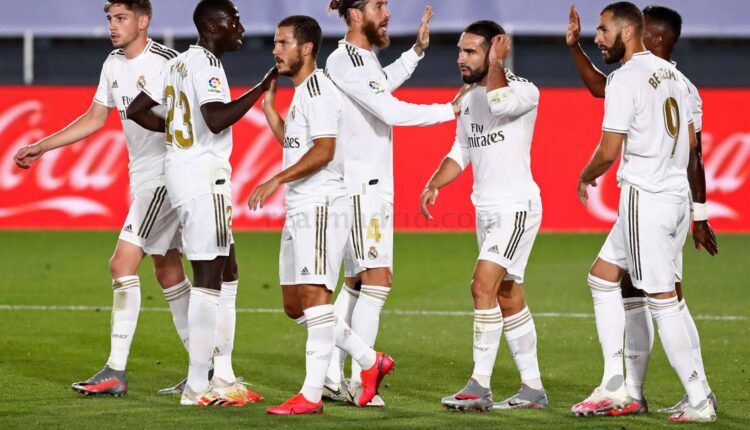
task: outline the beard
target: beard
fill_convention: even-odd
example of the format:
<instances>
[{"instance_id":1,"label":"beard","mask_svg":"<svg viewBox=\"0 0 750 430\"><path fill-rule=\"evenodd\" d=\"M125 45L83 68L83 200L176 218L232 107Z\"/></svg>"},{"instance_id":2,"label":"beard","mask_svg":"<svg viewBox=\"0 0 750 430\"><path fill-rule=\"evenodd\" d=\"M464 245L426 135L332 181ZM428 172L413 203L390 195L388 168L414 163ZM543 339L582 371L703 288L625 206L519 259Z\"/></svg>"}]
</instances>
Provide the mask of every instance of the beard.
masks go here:
<instances>
[{"instance_id":1,"label":"beard","mask_svg":"<svg viewBox=\"0 0 750 430\"><path fill-rule=\"evenodd\" d=\"M380 26L372 21L366 21L363 27L363 32L367 39L369 43L381 49L387 48L390 44L390 39L386 29L385 35L381 36L378 32Z\"/></svg>"},{"instance_id":2,"label":"beard","mask_svg":"<svg viewBox=\"0 0 750 430\"><path fill-rule=\"evenodd\" d=\"M288 66L288 70L279 70L280 75L289 77L294 76L300 71L303 65L303 61L301 55L300 55L295 58L284 62L284 65Z\"/></svg>"},{"instance_id":3,"label":"beard","mask_svg":"<svg viewBox=\"0 0 750 430\"><path fill-rule=\"evenodd\" d=\"M604 47L605 51L603 57L606 64L613 64L619 62L624 57L626 49L623 41L622 40L622 33L619 33L616 37L614 43L612 47Z\"/></svg>"},{"instance_id":4,"label":"beard","mask_svg":"<svg viewBox=\"0 0 750 430\"><path fill-rule=\"evenodd\" d=\"M462 79L464 83L469 84L474 84L479 82L488 74L488 69L486 65L484 67L477 69L473 69L469 68L470 75L466 76L462 75Z\"/></svg>"}]
</instances>

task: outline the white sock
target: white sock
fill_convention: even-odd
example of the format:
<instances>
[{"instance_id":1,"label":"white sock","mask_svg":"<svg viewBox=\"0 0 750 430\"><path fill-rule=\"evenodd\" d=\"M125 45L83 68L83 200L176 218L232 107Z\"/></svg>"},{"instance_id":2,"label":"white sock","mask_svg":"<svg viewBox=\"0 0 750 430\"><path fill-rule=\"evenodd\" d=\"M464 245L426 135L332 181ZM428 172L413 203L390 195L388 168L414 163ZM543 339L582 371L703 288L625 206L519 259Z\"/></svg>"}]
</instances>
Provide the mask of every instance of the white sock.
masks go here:
<instances>
[{"instance_id":1,"label":"white sock","mask_svg":"<svg viewBox=\"0 0 750 430\"><path fill-rule=\"evenodd\" d=\"M186 349L188 349L188 313L190 292L191 284L186 277L181 283L162 290L171 310L174 324L181 341Z\"/></svg>"},{"instance_id":2,"label":"white sock","mask_svg":"<svg viewBox=\"0 0 750 430\"><path fill-rule=\"evenodd\" d=\"M293 320L299 325L305 327L307 326L307 320L306 316L302 315L304 316L301 317Z\"/></svg>"},{"instance_id":3,"label":"white sock","mask_svg":"<svg viewBox=\"0 0 750 430\"><path fill-rule=\"evenodd\" d=\"M710 394L712 391L708 384L703 362L700 343L700 339L697 327L691 315L684 299L679 303L683 320L690 338L694 362L696 363L697 370L706 394Z\"/></svg>"},{"instance_id":4,"label":"white sock","mask_svg":"<svg viewBox=\"0 0 750 430\"><path fill-rule=\"evenodd\" d=\"M598 335L604 359L604 370L601 385L606 386L613 377L619 376L620 381L624 380L623 359L623 339L625 328L625 316L619 282L607 281L589 273L588 282L593 300L595 317Z\"/></svg>"},{"instance_id":5,"label":"white sock","mask_svg":"<svg viewBox=\"0 0 750 430\"><path fill-rule=\"evenodd\" d=\"M704 390L693 359L690 340L676 297L666 299L648 298L648 304L651 312L657 323L659 334L662 344L670 363L675 370L688 396L691 405L696 406L708 397Z\"/></svg>"},{"instance_id":6,"label":"white sock","mask_svg":"<svg viewBox=\"0 0 750 430\"><path fill-rule=\"evenodd\" d=\"M503 318L499 304L493 308L485 310L474 309L473 348L473 354L474 366L472 377L482 386L486 388L490 388L490 381L498 350L503 328Z\"/></svg>"},{"instance_id":7,"label":"white sock","mask_svg":"<svg viewBox=\"0 0 750 430\"><path fill-rule=\"evenodd\" d=\"M519 313L504 318L503 323L504 332L509 349L512 355L520 375L522 383L533 389L538 390L543 389L539 368L537 354L537 336L534 321L529 309L526 305Z\"/></svg>"},{"instance_id":8,"label":"white sock","mask_svg":"<svg viewBox=\"0 0 750 430\"><path fill-rule=\"evenodd\" d=\"M220 291L192 286L190 293L190 301L188 313L189 349L190 364L187 384L194 393L202 393L209 387L208 374L212 355L215 344L215 339L218 316Z\"/></svg>"},{"instance_id":9,"label":"white sock","mask_svg":"<svg viewBox=\"0 0 750 430\"><path fill-rule=\"evenodd\" d=\"M360 290L360 294L352 313L351 324L352 329L370 348L374 348L375 341L378 333L380 314L391 288L382 286L362 285ZM361 382L360 377L361 368L357 363L353 361L352 366L352 376L351 378L353 382Z\"/></svg>"},{"instance_id":10,"label":"white sock","mask_svg":"<svg viewBox=\"0 0 750 430\"><path fill-rule=\"evenodd\" d=\"M304 310L308 335L306 346L306 377L301 392L308 401L316 403L321 400L323 386L325 381L326 373L335 341L334 327L335 319L332 305L319 305Z\"/></svg>"},{"instance_id":11,"label":"white sock","mask_svg":"<svg viewBox=\"0 0 750 430\"><path fill-rule=\"evenodd\" d=\"M236 380L232 365L232 354L235 334L236 318L236 301L238 286L238 280L228 282L222 282L219 300L218 316L214 354L213 358L214 368L214 376L228 382L232 382Z\"/></svg>"},{"instance_id":12,"label":"white sock","mask_svg":"<svg viewBox=\"0 0 750 430\"><path fill-rule=\"evenodd\" d=\"M129 353L136 327L141 304L140 282L138 276L125 276L113 280L112 286L113 290L113 307L111 319L111 349L107 365L114 370L125 371Z\"/></svg>"},{"instance_id":13,"label":"white sock","mask_svg":"<svg viewBox=\"0 0 750 430\"><path fill-rule=\"evenodd\" d=\"M353 311L359 295L359 291L351 289L344 283L334 303L334 313L337 317L342 319L346 324L351 325L351 319ZM334 383L340 383L344 378L343 369L347 354L341 349L335 346L327 372L326 379Z\"/></svg>"},{"instance_id":14,"label":"white sock","mask_svg":"<svg viewBox=\"0 0 750 430\"><path fill-rule=\"evenodd\" d=\"M352 356L353 364L357 364L359 369L369 369L375 364L376 358L376 352L370 347L340 318L336 317L335 326L335 345L343 350L347 353ZM356 375L356 381L362 382L358 371ZM353 373L352 377L353 381L355 376Z\"/></svg>"},{"instance_id":15,"label":"white sock","mask_svg":"<svg viewBox=\"0 0 750 430\"><path fill-rule=\"evenodd\" d=\"M653 323L645 297L623 298L626 322L625 331L625 347L624 351L626 375L626 385L631 397L637 400L644 400L643 388L652 348L654 335Z\"/></svg>"}]
</instances>

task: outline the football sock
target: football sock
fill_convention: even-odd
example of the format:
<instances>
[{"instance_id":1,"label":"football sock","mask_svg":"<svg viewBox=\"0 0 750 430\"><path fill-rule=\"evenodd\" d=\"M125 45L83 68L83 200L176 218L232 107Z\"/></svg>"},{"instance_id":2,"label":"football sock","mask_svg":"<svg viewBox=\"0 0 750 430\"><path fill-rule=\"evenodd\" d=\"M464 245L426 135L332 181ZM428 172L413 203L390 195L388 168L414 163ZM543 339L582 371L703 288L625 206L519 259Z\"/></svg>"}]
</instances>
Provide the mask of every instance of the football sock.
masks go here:
<instances>
[{"instance_id":1,"label":"football sock","mask_svg":"<svg viewBox=\"0 0 750 430\"><path fill-rule=\"evenodd\" d=\"M604 370L601 385L606 386L613 377L619 376L620 381L624 380L623 359L623 339L625 327L625 315L620 287L620 283L608 281L589 274L588 283L593 298L596 326L604 360Z\"/></svg>"},{"instance_id":2,"label":"football sock","mask_svg":"<svg viewBox=\"0 0 750 430\"><path fill-rule=\"evenodd\" d=\"M193 286L190 291L190 301L188 313L189 349L190 364L187 384L192 391L199 394L205 392L209 385L207 377L210 367L210 363L215 343L215 339L218 316L220 291L212 289L202 288Z\"/></svg>"},{"instance_id":3,"label":"football sock","mask_svg":"<svg viewBox=\"0 0 750 430\"><path fill-rule=\"evenodd\" d=\"M696 406L708 397L704 390L694 362L689 335L679 308L677 297L666 299L648 298L648 305L658 327L659 336L670 363L675 370L688 396L691 405Z\"/></svg>"},{"instance_id":4,"label":"football sock","mask_svg":"<svg viewBox=\"0 0 750 430\"><path fill-rule=\"evenodd\" d=\"M503 328L507 343L520 375L522 383L533 389L538 390L543 389L539 368L537 354L537 336L534 321L529 309L526 305L521 311L516 314L504 318L503 323Z\"/></svg>"},{"instance_id":5,"label":"football sock","mask_svg":"<svg viewBox=\"0 0 750 430\"><path fill-rule=\"evenodd\" d=\"M654 335L653 322L648 307L646 298L641 297L624 298L623 303L625 311L625 347L624 351L626 375L626 385L630 395L633 399L640 400L644 399L643 387L650 358Z\"/></svg>"},{"instance_id":6,"label":"football sock","mask_svg":"<svg viewBox=\"0 0 750 430\"><path fill-rule=\"evenodd\" d=\"M391 288L382 286L362 285L359 296L353 309L351 321L351 329L371 348L375 347L374 346L378 331L380 314ZM352 366L352 381L360 382L360 371L362 370L354 360Z\"/></svg>"},{"instance_id":7,"label":"football sock","mask_svg":"<svg viewBox=\"0 0 750 430\"><path fill-rule=\"evenodd\" d=\"M712 391L708 384L702 358L699 333L696 325L691 315L684 299L678 303L679 304L684 322L690 339L693 358L697 368L698 374L700 378L706 394L710 394Z\"/></svg>"},{"instance_id":8,"label":"football sock","mask_svg":"<svg viewBox=\"0 0 750 430\"><path fill-rule=\"evenodd\" d=\"M173 322L181 341L186 349L188 348L188 313L190 292L191 284L186 277L181 283L162 290L171 310Z\"/></svg>"},{"instance_id":9,"label":"football sock","mask_svg":"<svg viewBox=\"0 0 750 430\"><path fill-rule=\"evenodd\" d=\"M236 301L238 286L238 280L228 282L222 282L219 299L218 316L213 363L214 361L214 376L229 382L235 381L236 378L232 366L232 355L236 323Z\"/></svg>"},{"instance_id":10,"label":"football sock","mask_svg":"<svg viewBox=\"0 0 750 430\"><path fill-rule=\"evenodd\" d=\"M359 296L359 291L350 288L344 283L334 303L334 313L338 318L342 318L346 324L351 325L351 321L353 310ZM346 352L336 346L333 352L327 372L327 380L335 383L339 383L344 379L343 374L343 368L346 357Z\"/></svg>"},{"instance_id":11,"label":"football sock","mask_svg":"<svg viewBox=\"0 0 750 430\"><path fill-rule=\"evenodd\" d=\"M490 381L498 350L503 328L503 317L499 305L491 309L482 310L478 309L474 309L473 350L474 369L471 377L477 381L480 385L486 388L490 388Z\"/></svg>"},{"instance_id":12,"label":"football sock","mask_svg":"<svg viewBox=\"0 0 750 430\"><path fill-rule=\"evenodd\" d=\"M334 329L335 325L335 319L332 305L319 305L304 310L307 321L307 328L308 336L306 344L306 377L301 392L308 401L316 403L320 401L329 361L334 347L335 339Z\"/></svg>"},{"instance_id":13,"label":"football sock","mask_svg":"<svg viewBox=\"0 0 750 430\"><path fill-rule=\"evenodd\" d=\"M125 276L113 280L112 284L113 292L113 306L111 320L111 350L107 365L114 370L125 371L129 353L136 327L141 304L140 282L138 276Z\"/></svg>"},{"instance_id":14,"label":"football sock","mask_svg":"<svg viewBox=\"0 0 750 430\"><path fill-rule=\"evenodd\" d=\"M304 327L308 326L307 325L307 321L306 316L303 315L302 317L295 319L294 318L295 323Z\"/></svg>"},{"instance_id":15,"label":"football sock","mask_svg":"<svg viewBox=\"0 0 750 430\"><path fill-rule=\"evenodd\" d=\"M343 350L347 353L352 356L353 362L357 364L360 369L369 369L375 364L376 358L376 352L370 347L340 318L336 317L335 326L335 345ZM351 376L353 381L361 382L359 371Z\"/></svg>"}]
</instances>

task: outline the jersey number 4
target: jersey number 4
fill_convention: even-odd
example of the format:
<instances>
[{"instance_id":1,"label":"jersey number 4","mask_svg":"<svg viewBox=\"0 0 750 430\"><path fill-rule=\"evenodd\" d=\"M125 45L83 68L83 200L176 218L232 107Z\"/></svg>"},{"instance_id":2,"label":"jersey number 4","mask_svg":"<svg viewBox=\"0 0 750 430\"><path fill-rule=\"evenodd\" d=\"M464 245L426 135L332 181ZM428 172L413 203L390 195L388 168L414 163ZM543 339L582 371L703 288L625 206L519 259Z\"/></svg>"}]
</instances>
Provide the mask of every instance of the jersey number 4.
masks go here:
<instances>
[{"instance_id":1,"label":"jersey number 4","mask_svg":"<svg viewBox=\"0 0 750 430\"><path fill-rule=\"evenodd\" d=\"M193 131L193 126L191 120L191 111L188 99L184 92L180 91L179 100L176 95L175 89L171 86L167 86L165 92L168 110L165 125L165 138L168 145L175 143L179 148L188 148L192 147L194 142ZM176 107L179 107L183 114L183 120L184 128L181 130L175 130L174 133L171 132L175 114Z\"/></svg>"},{"instance_id":2,"label":"jersey number 4","mask_svg":"<svg viewBox=\"0 0 750 430\"><path fill-rule=\"evenodd\" d=\"M680 126L680 122L679 107L677 101L672 97L668 97L664 104L664 114L666 131L674 140L673 148L671 152L671 157L674 157L678 141Z\"/></svg>"}]
</instances>

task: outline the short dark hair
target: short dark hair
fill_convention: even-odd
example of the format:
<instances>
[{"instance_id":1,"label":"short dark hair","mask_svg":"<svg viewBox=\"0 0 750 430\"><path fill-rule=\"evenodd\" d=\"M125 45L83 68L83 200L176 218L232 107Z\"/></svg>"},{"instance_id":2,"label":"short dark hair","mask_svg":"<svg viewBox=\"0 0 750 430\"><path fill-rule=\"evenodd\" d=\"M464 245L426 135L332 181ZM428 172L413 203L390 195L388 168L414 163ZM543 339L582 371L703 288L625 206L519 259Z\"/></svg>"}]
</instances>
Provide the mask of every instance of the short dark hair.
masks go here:
<instances>
[{"instance_id":1,"label":"short dark hair","mask_svg":"<svg viewBox=\"0 0 750 430\"><path fill-rule=\"evenodd\" d=\"M651 5L643 9L643 15L647 16L658 23L666 26L674 35L675 42L681 36L682 19L681 15L676 11L667 7Z\"/></svg>"},{"instance_id":2,"label":"short dark hair","mask_svg":"<svg viewBox=\"0 0 750 430\"><path fill-rule=\"evenodd\" d=\"M283 19L278 23L277 27L285 27L289 26L293 27L294 38L301 44L312 43L313 47L312 50L313 56L317 56L322 42L322 31L320 25L314 18L303 15L293 15Z\"/></svg>"},{"instance_id":3,"label":"short dark hair","mask_svg":"<svg viewBox=\"0 0 750 430\"><path fill-rule=\"evenodd\" d=\"M193 15L193 21L199 32L205 29L209 19L212 17L212 12L222 10L228 6L234 4L229 0L200 0L196 6Z\"/></svg>"},{"instance_id":4,"label":"short dark hair","mask_svg":"<svg viewBox=\"0 0 750 430\"><path fill-rule=\"evenodd\" d=\"M621 19L626 21L630 24L634 26L637 34L642 34L645 25L642 12L635 4L623 1L610 4L603 9L600 15L601 15L607 12L611 12L615 19Z\"/></svg>"},{"instance_id":5,"label":"short dark hair","mask_svg":"<svg viewBox=\"0 0 750 430\"><path fill-rule=\"evenodd\" d=\"M152 10L152 6L150 0L110 0L105 3L104 8L105 13L109 13L110 7L117 5L121 5L132 11L137 15L146 15L151 19L153 14Z\"/></svg>"},{"instance_id":6,"label":"short dark hair","mask_svg":"<svg viewBox=\"0 0 750 430\"><path fill-rule=\"evenodd\" d=\"M371 0L330 0L328 8L329 11L337 11L340 17L344 18L347 24L349 24L350 20L348 12L351 9L358 9L363 12L367 4Z\"/></svg>"},{"instance_id":7,"label":"short dark hair","mask_svg":"<svg viewBox=\"0 0 750 430\"><path fill-rule=\"evenodd\" d=\"M481 20L472 23L465 28L463 32L465 33L469 33L481 36L485 39L486 43L491 43L493 38L498 35L505 34L505 30L497 23L493 21L489 20Z\"/></svg>"}]
</instances>

